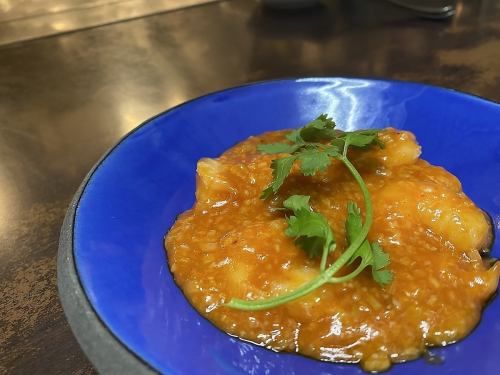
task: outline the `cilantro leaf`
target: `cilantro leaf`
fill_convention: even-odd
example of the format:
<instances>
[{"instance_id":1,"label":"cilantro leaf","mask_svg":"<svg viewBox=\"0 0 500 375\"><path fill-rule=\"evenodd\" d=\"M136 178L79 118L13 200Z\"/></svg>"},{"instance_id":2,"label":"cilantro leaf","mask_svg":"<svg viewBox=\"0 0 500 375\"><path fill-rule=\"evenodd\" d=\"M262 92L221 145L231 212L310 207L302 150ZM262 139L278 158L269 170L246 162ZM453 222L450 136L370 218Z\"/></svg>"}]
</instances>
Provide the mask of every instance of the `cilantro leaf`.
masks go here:
<instances>
[{"instance_id":1,"label":"cilantro leaf","mask_svg":"<svg viewBox=\"0 0 500 375\"><path fill-rule=\"evenodd\" d=\"M314 258L322 255L324 246L324 239L321 237L306 237L302 237L296 238L295 243L298 247L304 250L308 254L310 258Z\"/></svg>"},{"instance_id":2,"label":"cilantro leaf","mask_svg":"<svg viewBox=\"0 0 500 375\"><path fill-rule=\"evenodd\" d=\"M327 254L335 249L335 242L333 233L327 220L322 214L312 211L309 202L310 196L294 195L283 202L284 207L292 211L294 215L287 218L288 226L284 233L290 237L294 237L296 245L305 251L312 258L323 254Z\"/></svg>"},{"instance_id":3,"label":"cilantro leaf","mask_svg":"<svg viewBox=\"0 0 500 375\"><path fill-rule=\"evenodd\" d=\"M285 138L290 141L296 143L303 143L303 141L301 137L300 136L300 129L296 129L285 135Z\"/></svg>"},{"instance_id":4,"label":"cilantro leaf","mask_svg":"<svg viewBox=\"0 0 500 375\"><path fill-rule=\"evenodd\" d=\"M362 220L360 210L356 203L352 201L348 201L347 208L347 215L345 227L346 227L346 235L348 243L351 243L357 236L362 227Z\"/></svg>"},{"instance_id":5,"label":"cilantro leaf","mask_svg":"<svg viewBox=\"0 0 500 375\"><path fill-rule=\"evenodd\" d=\"M301 139L307 142L314 142L324 140L328 140L332 139L336 137L335 125L334 121L330 118L328 118L326 114L322 114L317 118L304 126L299 132Z\"/></svg>"},{"instance_id":6,"label":"cilantro leaf","mask_svg":"<svg viewBox=\"0 0 500 375\"><path fill-rule=\"evenodd\" d=\"M263 190L260 196L260 199L266 199L274 194L273 188L271 183Z\"/></svg>"},{"instance_id":7,"label":"cilantro leaf","mask_svg":"<svg viewBox=\"0 0 500 375\"><path fill-rule=\"evenodd\" d=\"M303 145L297 144L275 143L271 144L261 144L257 146L257 150L262 153L267 154L286 153L290 153L290 154L298 150Z\"/></svg>"},{"instance_id":8,"label":"cilantro leaf","mask_svg":"<svg viewBox=\"0 0 500 375\"><path fill-rule=\"evenodd\" d=\"M300 169L302 173L306 176L310 176L315 174L319 171L324 171L331 164L331 160L328 154L321 150L315 149L308 149L310 150L305 150L298 154L298 159L300 162Z\"/></svg>"},{"instance_id":9,"label":"cilantro leaf","mask_svg":"<svg viewBox=\"0 0 500 375\"><path fill-rule=\"evenodd\" d=\"M376 242L374 242L373 244L372 242L373 258L374 256L373 264L373 268L377 270L379 270L387 266L390 262L390 258L388 254L383 251L380 245Z\"/></svg>"},{"instance_id":10,"label":"cilantro leaf","mask_svg":"<svg viewBox=\"0 0 500 375\"><path fill-rule=\"evenodd\" d=\"M383 148L383 144L378 137L379 129L368 129L366 130L361 130L350 132L343 133L341 136L345 143L345 147L352 145L360 148L365 147L369 145L375 144L382 148Z\"/></svg>"},{"instance_id":11,"label":"cilantro leaf","mask_svg":"<svg viewBox=\"0 0 500 375\"><path fill-rule=\"evenodd\" d=\"M384 252L378 243L374 241L371 245L373 253L372 272L373 277L375 281L381 284L388 284L392 282L393 278L393 274L388 270L383 268L390 264L390 258L388 254Z\"/></svg>"},{"instance_id":12,"label":"cilantro leaf","mask_svg":"<svg viewBox=\"0 0 500 375\"><path fill-rule=\"evenodd\" d=\"M345 141L346 143L357 147L364 147L368 145L372 144L376 136L377 135L368 135L362 134L350 133L346 136Z\"/></svg>"},{"instance_id":13,"label":"cilantro leaf","mask_svg":"<svg viewBox=\"0 0 500 375\"><path fill-rule=\"evenodd\" d=\"M353 263L357 258L361 258L361 263L359 267L364 268L371 265L373 279L380 284L388 284L392 281L393 277L392 273L388 270L384 268L391 262L388 254L384 252L380 245L376 242L370 243L365 239L361 245L352 256L348 263L349 264ZM358 236L362 226L362 222L360 210L356 203L349 201L348 204L348 215L346 221L346 232L347 238L349 245Z\"/></svg>"},{"instance_id":14,"label":"cilantro leaf","mask_svg":"<svg viewBox=\"0 0 500 375\"><path fill-rule=\"evenodd\" d=\"M345 145L345 141L344 138L339 138L336 138L331 141L330 146L336 148L338 152L340 152L344 149Z\"/></svg>"},{"instance_id":15,"label":"cilantro leaf","mask_svg":"<svg viewBox=\"0 0 500 375\"><path fill-rule=\"evenodd\" d=\"M361 230L362 226L362 220L360 210L354 201L349 201L347 207L347 217L345 225L346 231L346 235L348 244L351 244L359 234ZM365 239L358 249L353 255L347 264L352 264L356 259L360 257L365 267L371 263L373 258L371 249L368 241Z\"/></svg>"},{"instance_id":16,"label":"cilantro leaf","mask_svg":"<svg viewBox=\"0 0 500 375\"><path fill-rule=\"evenodd\" d=\"M285 208L293 211L294 212L304 209L310 210L309 199L310 201L310 196L298 195L294 195L292 196L291 196L283 202L283 204Z\"/></svg>"},{"instance_id":17,"label":"cilantro leaf","mask_svg":"<svg viewBox=\"0 0 500 375\"><path fill-rule=\"evenodd\" d=\"M324 114L319 115L317 119L322 120L325 125L325 126L333 129L336 125L332 118L327 115L328 114L322 113Z\"/></svg>"},{"instance_id":18,"label":"cilantro leaf","mask_svg":"<svg viewBox=\"0 0 500 375\"><path fill-rule=\"evenodd\" d=\"M279 159L276 159L271 162L271 167L273 171L273 180L269 186L265 189L261 195L261 198L265 199L271 195L271 194L276 193L283 183L285 179L290 173L292 167L297 157L295 156L291 156Z\"/></svg>"}]
</instances>

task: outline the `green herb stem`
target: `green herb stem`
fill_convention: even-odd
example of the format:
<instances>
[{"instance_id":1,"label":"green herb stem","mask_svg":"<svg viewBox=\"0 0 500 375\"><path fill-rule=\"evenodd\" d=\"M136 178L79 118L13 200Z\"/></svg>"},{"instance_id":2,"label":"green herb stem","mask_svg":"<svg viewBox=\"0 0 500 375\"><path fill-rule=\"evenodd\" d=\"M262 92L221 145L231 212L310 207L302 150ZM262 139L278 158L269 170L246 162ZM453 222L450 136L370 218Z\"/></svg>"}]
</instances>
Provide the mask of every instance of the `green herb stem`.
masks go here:
<instances>
[{"instance_id":1,"label":"green herb stem","mask_svg":"<svg viewBox=\"0 0 500 375\"><path fill-rule=\"evenodd\" d=\"M320 264L320 270L321 272L325 271L328 257L329 252L330 254L330 250L326 245L323 250L321 259Z\"/></svg>"},{"instance_id":2,"label":"green herb stem","mask_svg":"<svg viewBox=\"0 0 500 375\"><path fill-rule=\"evenodd\" d=\"M343 253L333 264L312 280L289 293L274 297L264 299L254 300L231 299L229 303L225 304L226 307L234 308L244 310L260 310L272 308L277 306L294 300L308 294L328 282L342 282L350 279L358 275L362 271L361 264L356 270L345 276L334 278L333 277L351 258L367 237L369 231L373 221L373 211L371 198L367 187L361 176L352 163L344 156L339 155L338 159L342 161L356 180L362 192L365 203L366 214L364 223L359 234ZM324 251L322 257L321 263L325 265L328 251Z\"/></svg>"},{"instance_id":3,"label":"green herb stem","mask_svg":"<svg viewBox=\"0 0 500 375\"><path fill-rule=\"evenodd\" d=\"M366 267L366 263L365 265L362 261L355 270L348 274L344 276L338 277L333 277L328 280L329 283L341 283L349 280L355 277L361 273Z\"/></svg>"},{"instance_id":4,"label":"green herb stem","mask_svg":"<svg viewBox=\"0 0 500 375\"><path fill-rule=\"evenodd\" d=\"M330 278L341 269L351 258L358 248L359 248L366 238L373 222L373 208L370 194L366 185L361 176L352 163L345 157L343 156L338 158L344 163L357 182L362 192L365 204L366 215L365 216L365 220L359 234L342 255L337 259L333 265L328 268L325 272Z\"/></svg>"},{"instance_id":5,"label":"green herb stem","mask_svg":"<svg viewBox=\"0 0 500 375\"><path fill-rule=\"evenodd\" d=\"M257 300L242 300L233 298L229 303L225 304L226 307L235 308L243 310L261 310L275 307L282 304L289 302L308 294L319 287L326 283L328 280L325 271L318 276L307 283L301 286L292 292L275 297Z\"/></svg>"}]
</instances>

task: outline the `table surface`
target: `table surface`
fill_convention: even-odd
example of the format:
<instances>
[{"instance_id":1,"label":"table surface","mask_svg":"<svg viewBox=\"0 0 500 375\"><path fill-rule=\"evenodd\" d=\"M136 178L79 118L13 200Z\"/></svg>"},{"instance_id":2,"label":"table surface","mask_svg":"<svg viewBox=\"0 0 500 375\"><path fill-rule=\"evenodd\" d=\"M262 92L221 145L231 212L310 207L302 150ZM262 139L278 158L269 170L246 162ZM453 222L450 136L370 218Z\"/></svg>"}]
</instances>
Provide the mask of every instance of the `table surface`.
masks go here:
<instances>
[{"instance_id":1,"label":"table surface","mask_svg":"<svg viewBox=\"0 0 500 375\"><path fill-rule=\"evenodd\" d=\"M420 19L410 12L382 0L331 0L316 8L293 12L264 9L258 1L238 0L217 2L71 33L0 47L0 374L91 374L96 373L81 351L66 322L58 299L56 285L56 257L59 231L67 205L82 179L99 157L123 135L147 118L174 105L208 92L252 81L295 76L348 76L381 77L422 82L449 87L500 101L500 3L496 1L458 1L456 17L443 22Z\"/></svg>"},{"instance_id":2,"label":"table surface","mask_svg":"<svg viewBox=\"0 0 500 375\"><path fill-rule=\"evenodd\" d=\"M181 8L220 0L0 0L0 46L32 39L114 23Z\"/></svg>"}]
</instances>

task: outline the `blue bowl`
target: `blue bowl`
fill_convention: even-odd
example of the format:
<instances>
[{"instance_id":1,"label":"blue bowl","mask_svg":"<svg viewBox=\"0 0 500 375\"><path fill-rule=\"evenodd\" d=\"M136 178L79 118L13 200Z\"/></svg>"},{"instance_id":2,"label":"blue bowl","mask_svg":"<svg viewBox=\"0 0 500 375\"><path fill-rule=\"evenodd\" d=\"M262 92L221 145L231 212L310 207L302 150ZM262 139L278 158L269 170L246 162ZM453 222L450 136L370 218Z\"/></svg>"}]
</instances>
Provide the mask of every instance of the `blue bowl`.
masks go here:
<instances>
[{"instance_id":1,"label":"blue bowl","mask_svg":"<svg viewBox=\"0 0 500 375\"><path fill-rule=\"evenodd\" d=\"M300 126L321 113L329 113L344 130L391 126L414 132L423 148L423 158L434 164L443 166L460 178L466 193L493 218L496 236L500 229L500 105L480 98L445 89L412 83L382 80L336 78L308 78L258 83L210 94L171 109L142 124L123 139L102 159L85 180L69 211L62 231L58 266L60 295L69 321L82 347L101 372L184 374L362 374L357 365L344 365L322 362L293 354L277 353L230 336L219 330L194 310L174 282L168 266L163 243L164 237L178 214L190 208L194 202L196 161L203 157L215 157L236 143L261 132ZM485 310L481 323L466 339L448 347L432 349L433 353L445 358L441 365L432 365L421 359L390 368L390 374L498 374L500 361L500 300L495 298ZM498 241L492 251L492 256L500 256Z\"/></svg>"}]
</instances>

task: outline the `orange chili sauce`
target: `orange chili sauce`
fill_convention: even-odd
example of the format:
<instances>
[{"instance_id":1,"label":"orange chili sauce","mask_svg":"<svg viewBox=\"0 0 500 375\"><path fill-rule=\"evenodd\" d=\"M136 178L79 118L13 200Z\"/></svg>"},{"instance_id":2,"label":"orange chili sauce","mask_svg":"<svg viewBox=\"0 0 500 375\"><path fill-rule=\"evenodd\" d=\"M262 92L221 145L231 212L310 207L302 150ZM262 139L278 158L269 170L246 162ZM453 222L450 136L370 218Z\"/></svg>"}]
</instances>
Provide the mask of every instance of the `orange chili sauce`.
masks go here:
<instances>
[{"instance_id":1,"label":"orange chili sauce","mask_svg":"<svg viewBox=\"0 0 500 375\"><path fill-rule=\"evenodd\" d=\"M319 274L319 259L311 259L283 233L287 226L284 212L275 210L289 196L295 194L311 195L311 207L326 216L335 234L337 249L330 262L346 247L344 226L347 202L352 199L364 210L361 191L347 169L337 160L326 171L310 177L301 176L296 165L277 195L264 201L258 197L272 179L270 162L281 155L263 155L256 151L257 144L283 141L284 132L273 132L250 138L227 151L219 159L203 159L198 162L197 201L193 208L180 216L166 237L166 247L170 266L177 283L197 310L224 331L275 350L295 352L326 361L359 363L366 371L386 370L391 364L419 357L427 346L450 344L465 337L479 321L483 305L496 290L500 272L498 264L486 264L480 254L491 242L491 225L485 214L463 193L458 179L443 169L419 159L420 147L411 133L388 128L379 135L386 147L351 151L349 156L364 178L372 197L374 209L374 222L368 237L371 242L377 241L391 257L390 269L395 277L390 285L382 286L373 281L369 268L357 277L345 283L324 285L308 295L283 305L263 311L242 311L222 306L232 298L249 299L267 298L290 292Z\"/></svg>"}]
</instances>

